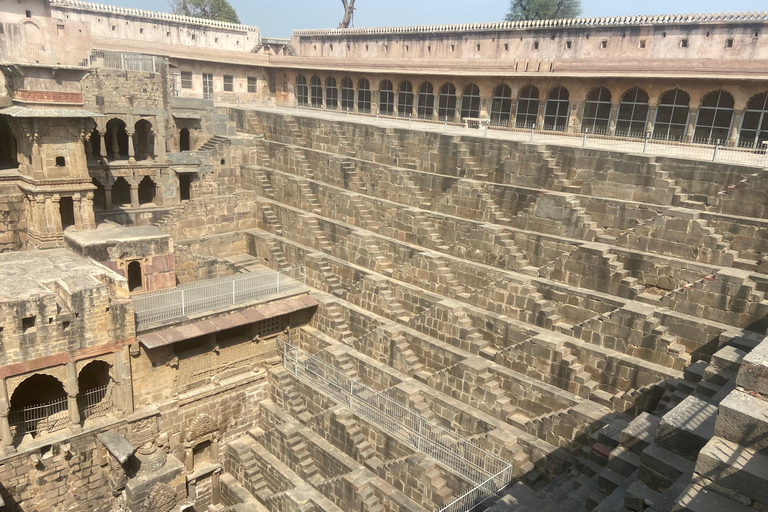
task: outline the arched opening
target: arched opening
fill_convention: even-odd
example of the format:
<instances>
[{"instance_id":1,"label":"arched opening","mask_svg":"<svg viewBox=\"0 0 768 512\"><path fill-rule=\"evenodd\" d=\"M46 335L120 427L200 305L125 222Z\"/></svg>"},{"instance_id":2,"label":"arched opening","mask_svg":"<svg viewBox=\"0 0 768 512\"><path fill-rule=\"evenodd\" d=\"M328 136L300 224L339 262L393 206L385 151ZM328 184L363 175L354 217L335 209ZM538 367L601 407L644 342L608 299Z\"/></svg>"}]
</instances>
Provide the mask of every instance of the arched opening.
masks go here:
<instances>
[{"instance_id":1,"label":"arched opening","mask_svg":"<svg viewBox=\"0 0 768 512\"><path fill-rule=\"evenodd\" d=\"M400 117L410 117L413 112L413 105L414 99L413 88L411 82L406 80L400 83L398 90L397 110Z\"/></svg>"},{"instance_id":2,"label":"arched opening","mask_svg":"<svg viewBox=\"0 0 768 512\"><path fill-rule=\"evenodd\" d=\"M93 201L93 206L94 210L106 210L106 192L104 187L98 179L92 178L92 184L97 188L94 192Z\"/></svg>"},{"instance_id":3,"label":"arched opening","mask_svg":"<svg viewBox=\"0 0 768 512\"><path fill-rule=\"evenodd\" d=\"M193 448L193 460L194 468L204 467L203 466L211 461L211 457L212 441L205 441L198 444Z\"/></svg>"},{"instance_id":4,"label":"arched opening","mask_svg":"<svg viewBox=\"0 0 768 512\"><path fill-rule=\"evenodd\" d=\"M354 110L355 99L355 94L353 82L349 77L344 77L341 82L341 106L343 110L351 111Z\"/></svg>"},{"instance_id":5,"label":"arched opening","mask_svg":"<svg viewBox=\"0 0 768 512\"><path fill-rule=\"evenodd\" d=\"M186 201L190 200L191 194L191 174L179 174L179 179L180 201Z\"/></svg>"},{"instance_id":6,"label":"arched opening","mask_svg":"<svg viewBox=\"0 0 768 512\"><path fill-rule=\"evenodd\" d=\"M124 205L131 205L131 194L130 185L124 177L118 177L113 185L111 189L112 204L115 206Z\"/></svg>"},{"instance_id":7,"label":"arched opening","mask_svg":"<svg viewBox=\"0 0 768 512\"><path fill-rule=\"evenodd\" d=\"M139 261L133 261L128 264L127 269L127 278L129 290L130 292L139 291L143 290L143 282L141 264Z\"/></svg>"},{"instance_id":8,"label":"arched opening","mask_svg":"<svg viewBox=\"0 0 768 512\"><path fill-rule=\"evenodd\" d=\"M689 113L689 96L686 92L676 88L666 92L661 96L654 123L653 138L665 140L682 140L685 135L686 131Z\"/></svg>"},{"instance_id":9,"label":"arched opening","mask_svg":"<svg viewBox=\"0 0 768 512\"><path fill-rule=\"evenodd\" d=\"M429 82L423 82L419 88L417 108L417 117L423 119L432 119L434 112L434 92L433 85Z\"/></svg>"},{"instance_id":10,"label":"arched opening","mask_svg":"<svg viewBox=\"0 0 768 512\"><path fill-rule=\"evenodd\" d=\"M519 95L515 119L516 123L516 127L530 129L535 128L538 123L538 114L540 105L539 98L539 90L535 87L531 85L525 87L521 90Z\"/></svg>"},{"instance_id":11,"label":"arched opening","mask_svg":"<svg viewBox=\"0 0 768 512\"><path fill-rule=\"evenodd\" d=\"M440 87L438 99L438 119L446 121L451 121L455 118L457 101L455 86L451 83L447 82Z\"/></svg>"},{"instance_id":12,"label":"arched opening","mask_svg":"<svg viewBox=\"0 0 768 512\"><path fill-rule=\"evenodd\" d=\"M480 104L481 104L479 87L475 83L471 83L463 88L460 115L461 119L470 118L479 118L480 112Z\"/></svg>"},{"instance_id":13,"label":"arched opening","mask_svg":"<svg viewBox=\"0 0 768 512\"><path fill-rule=\"evenodd\" d=\"M545 109L544 122L544 130L565 131L568 124L569 106L569 92L565 87L559 86L554 89L549 93Z\"/></svg>"},{"instance_id":14,"label":"arched opening","mask_svg":"<svg viewBox=\"0 0 768 512\"><path fill-rule=\"evenodd\" d=\"M511 120L511 112L512 108L511 91L510 87L506 85L500 85L495 88L493 93L490 113L491 123L496 125L507 126Z\"/></svg>"},{"instance_id":15,"label":"arched opening","mask_svg":"<svg viewBox=\"0 0 768 512\"><path fill-rule=\"evenodd\" d=\"M338 92L337 85L336 81L334 77L328 77L326 80L326 108L329 109L336 110L338 107Z\"/></svg>"},{"instance_id":16,"label":"arched opening","mask_svg":"<svg viewBox=\"0 0 768 512\"><path fill-rule=\"evenodd\" d=\"M0 168L16 168L19 166L16 140L12 132L6 117L0 115Z\"/></svg>"},{"instance_id":17,"label":"arched opening","mask_svg":"<svg viewBox=\"0 0 768 512\"><path fill-rule=\"evenodd\" d=\"M391 116L394 113L395 101L393 86L392 82L388 80L384 80L380 83L379 90L379 114Z\"/></svg>"},{"instance_id":18,"label":"arched opening","mask_svg":"<svg viewBox=\"0 0 768 512\"><path fill-rule=\"evenodd\" d=\"M759 148L763 148L762 142L768 140L768 93L763 92L752 97L748 102L743 117L739 139L739 145L743 147Z\"/></svg>"},{"instance_id":19,"label":"arched opening","mask_svg":"<svg viewBox=\"0 0 768 512\"><path fill-rule=\"evenodd\" d=\"M96 159L99 159L101 155L101 135L98 129L94 129L91 134L89 142L90 144L90 153L86 156L90 156Z\"/></svg>"},{"instance_id":20,"label":"arched opening","mask_svg":"<svg viewBox=\"0 0 768 512\"><path fill-rule=\"evenodd\" d=\"M188 128L182 128L180 131L180 151L190 151L190 132Z\"/></svg>"},{"instance_id":21,"label":"arched opening","mask_svg":"<svg viewBox=\"0 0 768 512\"><path fill-rule=\"evenodd\" d=\"M358 111L366 113L370 112L371 108L371 100L372 96L369 81L365 78L361 78L358 83Z\"/></svg>"},{"instance_id":22,"label":"arched opening","mask_svg":"<svg viewBox=\"0 0 768 512\"><path fill-rule=\"evenodd\" d=\"M79 391L77 399L81 417L84 420L93 417L103 416L111 409L112 405L110 385L111 378L109 373L110 367L106 362L100 361L92 361L82 368L78 377L78 387Z\"/></svg>"},{"instance_id":23,"label":"arched opening","mask_svg":"<svg viewBox=\"0 0 768 512\"><path fill-rule=\"evenodd\" d=\"M717 90L709 93L703 97L699 110L693 137L695 142L714 144L719 140L721 143L726 142L729 138L731 125L733 117L734 98L728 93L721 90Z\"/></svg>"},{"instance_id":24,"label":"arched opening","mask_svg":"<svg viewBox=\"0 0 768 512\"><path fill-rule=\"evenodd\" d=\"M126 129L126 123L119 119L112 119L107 124L107 130L105 138L105 142L107 146L108 152L112 157L114 159L122 158L127 159L128 157L128 137Z\"/></svg>"},{"instance_id":25,"label":"arched opening","mask_svg":"<svg viewBox=\"0 0 768 512\"><path fill-rule=\"evenodd\" d=\"M317 75L313 75L310 80L310 98L311 106L317 108L321 108L323 101L323 92L322 81Z\"/></svg>"},{"instance_id":26,"label":"arched opening","mask_svg":"<svg viewBox=\"0 0 768 512\"><path fill-rule=\"evenodd\" d=\"M156 194L156 186L153 180L148 176L144 176L139 184L138 188L138 192L139 204L141 205L154 202Z\"/></svg>"},{"instance_id":27,"label":"arched opening","mask_svg":"<svg viewBox=\"0 0 768 512\"><path fill-rule=\"evenodd\" d=\"M59 203L59 209L62 227L63 231L64 230L71 226L75 225L74 207L73 198L70 196L65 196L60 198Z\"/></svg>"},{"instance_id":28,"label":"arched opening","mask_svg":"<svg viewBox=\"0 0 768 512\"><path fill-rule=\"evenodd\" d=\"M308 103L308 91L306 79L303 75L298 75L296 78L296 98L298 105L302 106L306 106Z\"/></svg>"},{"instance_id":29,"label":"arched opening","mask_svg":"<svg viewBox=\"0 0 768 512\"><path fill-rule=\"evenodd\" d=\"M154 157L154 135L151 124L148 120L142 119L135 124L135 132L133 135L135 152L137 160L145 160Z\"/></svg>"},{"instance_id":30,"label":"arched opening","mask_svg":"<svg viewBox=\"0 0 768 512\"><path fill-rule=\"evenodd\" d=\"M66 427L68 423L67 400L67 395L61 382L52 376L41 374L35 374L21 382L12 395L8 419L14 437L20 437L28 434L35 438L39 434L57 431Z\"/></svg>"},{"instance_id":31,"label":"arched opening","mask_svg":"<svg viewBox=\"0 0 768 512\"><path fill-rule=\"evenodd\" d=\"M606 87L598 87L593 89L587 94L582 115L581 128L582 132L605 134L608 132L612 107L611 101L612 97L611 93Z\"/></svg>"},{"instance_id":32,"label":"arched opening","mask_svg":"<svg viewBox=\"0 0 768 512\"><path fill-rule=\"evenodd\" d=\"M649 106L648 102L649 98L647 93L642 89L635 87L625 92L622 97L620 102L615 131L616 135L632 137L644 137L647 129Z\"/></svg>"}]
</instances>

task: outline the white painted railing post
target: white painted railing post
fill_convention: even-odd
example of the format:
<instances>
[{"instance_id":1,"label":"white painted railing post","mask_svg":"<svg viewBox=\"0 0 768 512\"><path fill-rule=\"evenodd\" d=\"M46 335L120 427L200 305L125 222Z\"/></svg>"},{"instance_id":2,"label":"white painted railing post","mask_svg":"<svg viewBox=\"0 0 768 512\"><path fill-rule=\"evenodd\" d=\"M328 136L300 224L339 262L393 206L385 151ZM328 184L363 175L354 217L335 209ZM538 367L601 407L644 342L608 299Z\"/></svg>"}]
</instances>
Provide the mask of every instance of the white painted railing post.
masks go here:
<instances>
[{"instance_id":1,"label":"white painted railing post","mask_svg":"<svg viewBox=\"0 0 768 512\"><path fill-rule=\"evenodd\" d=\"M236 293L235 286L236 282L234 279L232 282L232 305L234 305L237 303L236 300Z\"/></svg>"},{"instance_id":2,"label":"white painted railing post","mask_svg":"<svg viewBox=\"0 0 768 512\"><path fill-rule=\"evenodd\" d=\"M182 316L184 316L186 314L185 309L185 294L183 288L181 292L182 304Z\"/></svg>"},{"instance_id":3,"label":"white painted railing post","mask_svg":"<svg viewBox=\"0 0 768 512\"><path fill-rule=\"evenodd\" d=\"M276 293L279 293L280 291L280 281L279 276L280 278L280 273L278 270L276 277Z\"/></svg>"},{"instance_id":4,"label":"white painted railing post","mask_svg":"<svg viewBox=\"0 0 768 512\"><path fill-rule=\"evenodd\" d=\"M422 419L423 418L419 417L418 431L417 444L417 450L421 452L421 447L422 427Z\"/></svg>"},{"instance_id":5,"label":"white painted railing post","mask_svg":"<svg viewBox=\"0 0 768 512\"><path fill-rule=\"evenodd\" d=\"M712 161L716 161L719 148L721 141L722 140L718 139L717 138L713 153L713 156Z\"/></svg>"}]
</instances>

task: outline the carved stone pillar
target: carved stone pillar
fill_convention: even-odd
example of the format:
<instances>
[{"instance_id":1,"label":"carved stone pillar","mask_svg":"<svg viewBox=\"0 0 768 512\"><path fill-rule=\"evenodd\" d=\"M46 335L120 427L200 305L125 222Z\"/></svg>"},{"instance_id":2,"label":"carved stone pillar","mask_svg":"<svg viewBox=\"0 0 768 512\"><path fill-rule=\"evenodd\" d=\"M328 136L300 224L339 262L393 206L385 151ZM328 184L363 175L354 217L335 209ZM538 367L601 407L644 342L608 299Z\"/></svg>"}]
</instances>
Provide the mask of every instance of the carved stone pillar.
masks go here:
<instances>
[{"instance_id":1,"label":"carved stone pillar","mask_svg":"<svg viewBox=\"0 0 768 512\"><path fill-rule=\"evenodd\" d=\"M109 211L113 209L112 197L111 195L112 185L110 184L106 184L104 188L105 188L105 210Z\"/></svg>"},{"instance_id":2,"label":"carved stone pillar","mask_svg":"<svg viewBox=\"0 0 768 512\"><path fill-rule=\"evenodd\" d=\"M649 106L649 110L648 115L646 126L646 131L653 134L655 121L656 116L657 106Z\"/></svg>"},{"instance_id":3,"label":"carved stone pillar","mask_svg":"<svg viewBox=\"0 0 768 512\"><path fill-rule=\"evenodd\" d=\"M95 228L95 219L93 205L93 201L94 193L89 190L81 200L80 208L78 209L80 213L82 228L86 230Z\"/></svg>"},{"instance_id":4,"label":"carved stone pillar","mask_svg":"<svg viewBox=\"0 0 768 512\"><path fill-rule=\"evenodd\" d=\"M58 194L54 194L47 203L48 207L48 222L49 230L58 233L62 232L63 230L60 211L60 197Z\"/></svg>"},{"instance_id":5,"label":"carved stone pillar","mask_svg":"<svg viewBox=\"0 0 768 512\"><path fill-rule=\"evenodd\" d=\"M139 202L138 185L135 179L131 181L130 185L131 203L131 207L135 208L139 206Z\"/></svg>"},{"instance_id":6,"label":"carved stone pillar","mask_svg":"<svg viewBox=\"0 0 768 512\"><path fill-rule=\"evenodd\" d=\"M134 145L133 136L135 132L128 132L128 151L129 161L131 162L135 162L135 152Z\"/></svg>"},{"instance_id":7,"label":"carved stone pillar","mask_svg":"<svg viewBox=\"0 0 768 512\"><path fill-rule=\"evenodd\" d=\"M618 106L612 106L610 116L609 115L608 134L611 135L615 135L617 118L618 112Z\"/></svg>"},{"instance_id":8,"label":"carved stone pillar","mask_svg":"<svg viewBox=\"0 0 768 512\"><path fill-rule=\"evenodd\" d=\"M119 156L119 147L118 140L117 131L112 131L111 136L112 134L111 140L112 154L113 160L117 160Z\"/></svg>"},{"instance_id":9,"label":"carved stone pillar","mask_svg":"<svg viewBox=\"0 0 768 512\"><path fill-rule=\"evenodd\" d=\"M99 156L103 158L107 158L108 154L106 145L106 141L105 134L100 132L99 134L100 140L100 154Z\"/></svg>"},{"instance_id":10,"label":"carved stone pillar","mask_svg":"<svg viewBox=\"0 0 768 512\"><path fill-rule=\"evenodd\" d=\"M75 193L73 196L73 209L75 225L75 230L80 230L84 229L83 225L82 210L82 199L80 193Z\"/></svg>"},{"instance_id":11,"label":"carved stone pillar","mask_svg":"<svg viewBox=\"0 0 768 512\"><path fill-rule=\"evenodd\" d=\"M1 377L0 382L0 442L5 453L16 451L13 445L13 436L10 427L9 420L10 402L7 391L7 387L5 379Z\"/></svg>"},{"instance_id":12,"label":"carved stone pillar","mask_svg":"<svg viewBox=\"0 0 768 512\"><path fill-rule=\"evenodd\" d=\"M123 350L114 354L115 360L116 399L115 406L119 415L130 414L134 413L132 382L131 371L130 366L125 362L129 357L129 347L125 347Z\"/></svg>"},{"instance_id":13,"label":"carved stone pillar","mask_svg":"<svg viewBox=\"0 0 768 512\"><path fill-rule=\"evenodd\" d=\"M734 117L732 122L730 134L729 138L727 142L729 146L735 146L738 144L739 132L742 122L744 111L742 110L734 111Z\"/></svg>"},{"instance_id":14,"label":"carved stone pillar","mask_svg":"<svg viewBox=\"0 0 768 512\"><path fill-rule=\"evenodd\" d=\"M79 410L77 402L77 398L79 391L76 366L74 362L67 362L67 383L66 387L68 407L69 427L72 431L78 431L82 429Z\"/></svg>"},{"instance_id":15,"label":"carved stone pillar","mask_svg":"<svg viewBox=\"0 0 768 512\"><path fill-rule=\"evenodd\" d=\"M698 108L691 108L689 114L685 133L684 138L685 141L690 142L692 141L694 136L695 130L695 125L697 117L698 112Z\"/></svg>"}]
</instances>

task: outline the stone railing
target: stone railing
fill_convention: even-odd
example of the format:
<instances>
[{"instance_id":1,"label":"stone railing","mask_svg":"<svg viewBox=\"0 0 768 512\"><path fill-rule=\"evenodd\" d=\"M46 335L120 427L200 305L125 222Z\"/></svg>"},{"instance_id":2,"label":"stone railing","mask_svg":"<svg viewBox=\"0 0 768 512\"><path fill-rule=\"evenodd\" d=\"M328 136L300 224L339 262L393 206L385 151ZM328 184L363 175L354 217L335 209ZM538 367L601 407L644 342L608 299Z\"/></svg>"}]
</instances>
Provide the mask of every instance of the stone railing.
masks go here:
<instances>
[{"instance_id":1,"label":"stone railing","mask_svg":"<svg viewBox=\"0 0 768 512\"><path fill-rule=\"evenodd\" d=\"M388 27L371 28L325 29L297 30L293 32L294 36L327 36L404 34L458 32L477 32L509 30L553 28L584 28L593 27L673 24L732 23L768 23L768 12L758 12L663 15L644 15L611 17L513 21L482 23Z\"/></svg>"}]
</instances>

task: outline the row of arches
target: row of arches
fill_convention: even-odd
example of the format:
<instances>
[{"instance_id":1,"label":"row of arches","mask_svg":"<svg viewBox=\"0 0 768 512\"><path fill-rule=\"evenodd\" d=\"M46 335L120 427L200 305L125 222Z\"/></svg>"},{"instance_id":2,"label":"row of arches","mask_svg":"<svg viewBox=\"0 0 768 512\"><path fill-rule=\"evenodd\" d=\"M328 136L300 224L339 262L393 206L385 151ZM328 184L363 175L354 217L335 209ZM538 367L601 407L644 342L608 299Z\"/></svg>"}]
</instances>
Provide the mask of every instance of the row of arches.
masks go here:
<instances>
[{"instance_id":1,"label":"row of arches","mask_svg":"<svg viewBox=\"0 0 768 512\"><path fill-rule=\"evenodd\" d=\"M114 160L134 158L138 160L146 160L155 157L155 135L150 121L142 118L133 125L133 131L129 133L126 122L118 118L112 118L105 125L106 130L102 138L102 134L97 128L91 133L90 141L90 156L97 158L104 156L110 157Z\"/></svg>"},{"instance_id":2,"label":"row of arches","mask_svg":"<svg viewBox=\"0 0 768 512\"><path fill-rule=\"evenodd\" d=\"M68 411L67 391L61 381L49 374L33 374L18 385L11 396L8 420L15 438L20 441L26 434L36 438L39 434L52 432L66 427L70 418ZM79 416L83 420L88 418L105 414L111 409L112 403L111 396L113 381L110 375L110 364L97 360L86 364L78 373L78 392L76 400Z\"/></svg>"},{"instance_id":3,"label":"row of arches","mask_svg":"<svg viewBox=\"0 0 768 512\"><path fill-rule=\"evenodd\" d=\"M109 205L107 199L107 188L97 178L92 178L92 182L96 189L94 192L93 204L95 210L105 210L118 206L133 206L132 187L126 178L118 176L111 185L109 192ZM144 176L138 184L137 189L137 200L139 205L154 203L156 198L157 186L150 176Z\"/></svg>"},{"instance_id":4,"label":"row of arches","mask_svg":"<svg viewBox=\"0 0 768 512\"><path fill-rule=\"evenodd\" d=\"M578 122L580 131L631 137L645 137L648 132L655 139L677 141L688 139L702 143L731 142L743 147L760 147L768 138L768 91L751 97L739 120L735 114L733 95L723 90L715 90L703 95L698 110L692 110L690 94L678 87L664 92L652 108L648 92L637 86L624 92L617 102L608 88L599 85L585 95ZM361 77L355 85L349 76L342 79L339 88L335 77L327 77L324 84L316 74L307 81L303 74L296 77L296 97L299 105L333 110L338 109L370 113L375 100L380 114L446 121L481 117L481 89L474 83L469 83L459 92L453 83L445 82L437 90L427 80L415 88L410 80L403 80L396 86L387 78L378 84L378 97L374 98L369 80ZM533 85L524 86L514 99L510 85L502 84L493 89L488 114L492 124L528 129L535 128L558 131L569 130L572 117L571 110L579 108L565 86L556 86L545 94Z\"/></svg>"}]
</instances>

